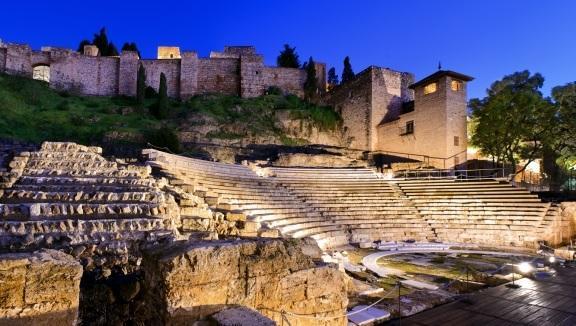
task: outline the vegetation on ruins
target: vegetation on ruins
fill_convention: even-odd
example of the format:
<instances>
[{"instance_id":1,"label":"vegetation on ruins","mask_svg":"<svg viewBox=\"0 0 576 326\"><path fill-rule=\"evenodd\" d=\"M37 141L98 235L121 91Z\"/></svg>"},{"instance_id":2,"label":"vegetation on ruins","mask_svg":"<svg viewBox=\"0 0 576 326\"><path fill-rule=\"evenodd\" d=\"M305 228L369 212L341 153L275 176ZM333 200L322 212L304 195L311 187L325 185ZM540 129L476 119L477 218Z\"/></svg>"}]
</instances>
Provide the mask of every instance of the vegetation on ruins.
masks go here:
<instances>
[{"instance_id":1,"label":"vegetation on ruins","mask_svg":"<svg viewBox=\"0 0 576 326\"><path fill-rule=\"evenodd\" d=\"M277 58L277 66L279 67L294 68L300 68L300 64L299 57L296 51L296 47L290 47L290 45L289 44L285 44L283 50L282 50Z\"/></svg>"},{"instance_id":2,"label":"vegetation on ruins","mask_svg":"<svg viewBox=\"0 0 576 326\"><path fill-rule=\"evenodd\" d=\"M132 51L137 53L140 58L142 57L140 52L135 42L125 42L122 47L121 50L124 51Z\"/></svg>"},{"instance_id":3,"label":"vegetation on ruins","mask_svg":"<svg viewBox=\"0 0 576 326\"><path fill-rule=\"evenodd\" d=\"M574 84L555 88L553 92L553 98L545 98L540 90L543 85L544 79L539 73L531 74L528 70L505 76L502 80L494 82L488 90L487 96L482 99L471 99L469 103L475 123L471 143L480 148L483 154L493 157L497 163L508 163L515 167L520 160L524 160L523 166L518 169L518 173L523 171L529 163L542 156L547 149L559 154L564 161L574 157L574 141L576 134L574 127L574 119L576 112Z\"/></svg>"},{"instance_id":4,"label":"vegetation on ruins","mask_svg":"<svg viewBox=\"0 0 576 326\"><path fill-rule=\"evenodd\" d=\"M317 94L318 88L318 80L316 74L315 64L312 57L310 57L306 65L306 79L304 84L304 88L305 98L309 100L313 98Z\"/></svg>"},{"instance_id":5,"label":"vegetation on ruins","mask_svg":"<svg viewBox=\"0 0 576 326\"><path fill-rule=\"evenodd\" d=\"M137 79L137 87L136 100L139 107L142 107L144 103L146 95L146 73L145 69L141 63L138 70Z\"/></svg>"},{"instance_id":6,"label":"vegetation on ruins","mask_svg":"<svg viewBox=\"0 0 576 326\"><path fill-rule=\"evenodd\" d=\"M341 78L341 82L344 83L345 83L351 80L355 77L355 75L352 68L349 57L347 56L346 56L343 63L344 65L342 74Z\"/></svg>"},{"instance_id":7,"label":"vegetation on ruins","mask_svg":"<svg viewBox=\"0 0 576 326\"><path fill-rule=\"evenodd\" d=\"M328 71L327 75L327 79L328 87L331 88L332 88L340 83L339 82L338 76L334 67L331 67Z\"/></svg>"},{"instance_id":8,"label":"vegetation on ruins","mask_svg":"<svg viewBox=\"0 0 576 326\"><path fill-rule=\"evenodd\" d=\"M153 131L166 127L176 134L180 131L195 132L200 134L200 139L226 140L240 140L249 137L252 141L259 138L287 145L302 144L305 140L293 138L285 134L280 125L277 113L287 112L291 119L303 122L324 131L334 130L340 126L341 118L332 108L309 103L293 95L283 95L281 91L271 89L268 94L254 98L242 98L235 96L215 94L199 95L183 101L167 98L166 118L159 120L147 110L158 104L158 95L152 87L146 87L144 100L140 111L136 98L122 97L104 97L74 96L64 92L59 93L53 90L44 82L21 77L0 74L0 107L2 111L0 118L0 138L11 139L38 143L46 140L59 141L71 141L88 145L101 145L108 149L142 147L148 142L157 146L171 148L175 153L178 146L165 140L175 139L170 135L157 136Z\"/></svg>"},{"instance_id":9,"label":"vegetation on ruins","mask_svg":"<svg viewBox=\"0 0 576 326\"><path fill-rule=\"evenodd\" d=\"M93 41L89 44L95 45L99 50L101 56L117 56L119 55L118 51L116 47L112 42L108 40L108 38L105 27L102 27L98 33L94 34ZM88 45L84 39L80 44L80 45L83 50L84 45Z\"/></svg>"},{"instance_id":10,"label":"vegetation on ruins","mask_svg":"<svg viewBox=\"0 0 576 326\"><path fill-rule=\"evenodd\" d=\"M164 119L168 118L169 114L169 101L167 91L167 84L165 74L161 72L159 86L158 97L156 105L151 107L151 111L154 116L158 119Z\"/></svg>"}]
</instances>

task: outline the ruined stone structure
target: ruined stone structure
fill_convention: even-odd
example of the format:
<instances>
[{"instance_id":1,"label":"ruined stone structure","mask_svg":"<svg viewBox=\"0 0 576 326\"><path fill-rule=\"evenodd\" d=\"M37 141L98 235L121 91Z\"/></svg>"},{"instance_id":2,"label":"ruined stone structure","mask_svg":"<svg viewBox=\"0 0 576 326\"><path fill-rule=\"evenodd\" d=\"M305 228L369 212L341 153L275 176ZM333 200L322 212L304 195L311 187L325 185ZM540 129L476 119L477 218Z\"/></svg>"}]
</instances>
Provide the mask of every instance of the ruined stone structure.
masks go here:
<instances>
[{"instance_id":1,"label":"ruined stone structure","mask_svg":"<svg viewBox=\"0 0 576 326\"><path fill-rule=\"evenodd\" d=\"M473 78L451 71L439 71L415 83L412 74L372 66L360 73L350 82L337 87L327 94L327 99L343 117L344 126L353 138L350 148L359 149L407 158L413 158L438 168L452 168L466 161L467 136L466 123L466 83Z\"/></svg>"},{"instance_id":2,"label":"ruined stone structure","mask_svg":"<svg viewBox=\"0 0 576 326\"><path fill-rule=\"evenodd\" d=\"M318 265L302 253L299 242L286 242L280 239L255 241L254 237L279 237L277 229L259 230L239 211L211 210L205 199L191 192L183 185L152 175L151 166L107 160L100 155L102 149L69 143L46 143L36 150L22 143L13 148L27 148L22 152L11 150L8 145L0 146L0 288L0 325L74 325L80 320L85 324L105 325L127 323L162 325L190 324L220 311L239 306L248 307L277 321L283 316L276 312L285 309L310 316L340 316L327 322L315 322L311 325L343 325L347 302L345 276L333 265ZM214 272L214 266L221 265L236 273ZM220 289L225 285L227 290L205 293L211 286ZM326 278L331 280L330 287L319 281ZM192 256L202 257L201 261L185 259ZM237 237L247 238L239 242Z\"/></svg>"},{"instance_id":3,"label":"ruined stone structure","mask_svg":"<svg viewBox=\"0 0 576 326\"><path fill-rule=\"evenodd\" d=\"M209 58L200 58L196 52L181 51L178 47L162 46L158 48L158 58L153 60L140 59L135 52L125 51L118 57L100 57L95 46L86 46L82 55L71 50L45 47L40 51L32 51L28 45L2 44L0 48L0 72L31 77L49 82L54 89L75 92L87 95L119 95L134 96L136 92L137 69L141 64L146 69L148 85L158 89L161 72L166 76L169 96L185 99L197 94L215 93L251 97L261 96L270 86L278 87L286 93L302 96L307 73L301 69L264 66L262 56L251 46L226 46L223 52L211 52ZM454 168L466 162L467 135L466 124L466 83L474 78L456 72L441 70L417 82L411 73L394 71L390 69L371 66L360 73L351 81L336 87L322 97L323 101L333 106L342 115L344 134L352 141L343 145L356 149L422 161L424 165L439 168ZM319 90L324 90L326 83L326 66L321 63L315 63Z\"/></svg>"},{"instance_id":4,"label":"ruined stone structure","mask_svg":"<svg viewBox=\"0 0 576 326\"><path fill-rule=\"evenodd\" d=\"M60 91L70 91L85 95L111 96L118 95L135 96L137 73L140 63L146 69L148 86L158 89L161 72L166 75L169 96L184 99L197 94L216 93L252 97L263 95L268 87L275 86L287 93L303 96L303 85L306 79L306 72L302 69L265 66L261 55L257 54L255 48L250 46L226 46L223 52L212 52L209 58L200 58L196 52L180 51L179 47L158 47L158 59L151 60L139 58L136 52L125 51L118 57L98 57L98 49L93 46L85 46L83 54L67 49L45 47L38 51L33 51L28 45L2 44L0 48L0 72L32 78L35 67L49 67L49 78L43 80L48 81L51 87ZM320 89L324 89L326 69L324 63L316 63L318 83Z\"/></svg>"},{"instance_id":5,"label":"ruined stone structure","mask_svg":"<svg viewBox=\"0 0 576 326\"><path fill-rule=\"evenodd\" d=\"M273 230L279 231L283 237L313 238L323 250L351 243L406 240L429 241L435 240L493 246L535 248L539 240L554 244L568 240L574 233L574 216L560 212L555 204L545 203L528 191L497 180L474 181L449 179L431 180L383 180L369 168L287 168L271 167L251 169L245 166L203 161L146 149L149 164L160 170L171 182L205 199L210 208L238 215L255 235L274 235Z\"/></svg>"}]
</instances>

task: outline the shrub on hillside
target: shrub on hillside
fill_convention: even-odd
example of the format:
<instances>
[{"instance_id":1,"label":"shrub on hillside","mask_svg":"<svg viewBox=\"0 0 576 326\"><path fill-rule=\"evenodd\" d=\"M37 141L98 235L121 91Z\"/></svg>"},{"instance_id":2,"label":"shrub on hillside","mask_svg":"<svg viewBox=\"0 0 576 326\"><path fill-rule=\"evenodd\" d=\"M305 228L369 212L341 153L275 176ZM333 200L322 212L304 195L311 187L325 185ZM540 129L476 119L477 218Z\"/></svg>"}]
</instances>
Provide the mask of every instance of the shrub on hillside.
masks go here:
<instances>
[{"instance_id":1,"label":"shrub on hillside","mask_svg":"<svg viewBox=\"0 0 576 326\"><path fill-rule=\"evenodd\" d=\"M150 131L146 136L147 142L156 147L162 148L166 148L170 151L174 153L181 153L181 147L180 142L176 133L171 129L167 127L162 127L162 128Z\"/></svg>"}]
</instances>

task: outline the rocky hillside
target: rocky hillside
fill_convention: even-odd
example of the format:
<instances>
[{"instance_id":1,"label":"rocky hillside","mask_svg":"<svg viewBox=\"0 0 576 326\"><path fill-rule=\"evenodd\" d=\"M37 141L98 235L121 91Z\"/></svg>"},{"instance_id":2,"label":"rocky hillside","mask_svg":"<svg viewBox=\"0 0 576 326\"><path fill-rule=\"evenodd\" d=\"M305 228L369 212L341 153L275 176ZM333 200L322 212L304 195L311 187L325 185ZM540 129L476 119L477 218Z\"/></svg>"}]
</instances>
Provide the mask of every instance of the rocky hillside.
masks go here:
<instances>
[{"instance_id":1,"label":"rocky hillside","mask_svg":"<svg viewBox=\"0 0 576 326\"><path fill-rule=\"evenodd\" d=\"M29 79L0 74L0 138L39 143L46 140L55 141L71 141L87 145L99 145L112 154L122 155L122 151L130 150L132 154L148 143L180 152L203 152L206 146L230 146L243 147L249 144L303 145L312 143L339 146L346 146L349 140L341 127L341 118L332 108L310 104L292 95L281 95L277 89L270 89L266 95L257 98L245 99L232 96L218 95L197 96L185 101L170 100L169 118L158 120L149 112L158 102L151 93L140 108L131 97L84 97L66 93L58 93L50 89L46 83Z\"/></svg>"}]
</instances>

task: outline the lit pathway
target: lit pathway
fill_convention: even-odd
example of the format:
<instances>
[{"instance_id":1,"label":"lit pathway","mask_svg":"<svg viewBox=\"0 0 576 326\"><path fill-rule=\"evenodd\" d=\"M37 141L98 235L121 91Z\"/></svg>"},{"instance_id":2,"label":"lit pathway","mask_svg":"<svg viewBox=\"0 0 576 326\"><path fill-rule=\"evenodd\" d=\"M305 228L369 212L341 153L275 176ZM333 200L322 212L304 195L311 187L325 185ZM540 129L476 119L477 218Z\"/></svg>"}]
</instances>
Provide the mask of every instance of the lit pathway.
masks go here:
<instances>
[{"instance_id":1,"label":"lit pathway","mask_svg":"<svg viewBox=\"0 0 576 326\"><path fill-rule=\"evenodd\" d=\"M388 268L381 266L377 263L380 258L401 254L428 253L445 253L450 254L454 253L461 254L477 254L501 256L525 256L529 257L533 255L518 253L513 253L493 251L463 250L452 250L448 249L444 250L440 249L418 249L416 248L412 250L399 250L378 252L364 257L362 260L362 264L369 270L381 277L385 277L389 275L398 275L403 273L399 273L400 270Z\"/></svg>"}]
</instances>

